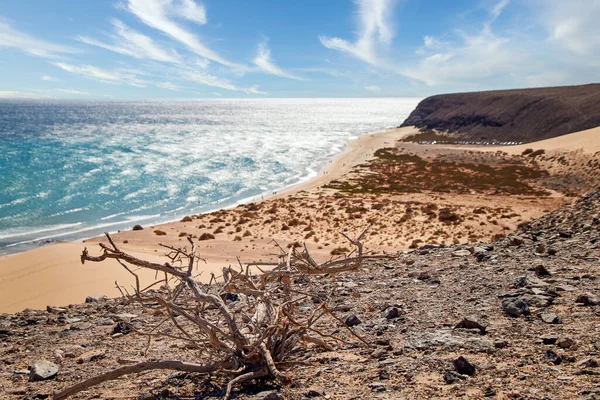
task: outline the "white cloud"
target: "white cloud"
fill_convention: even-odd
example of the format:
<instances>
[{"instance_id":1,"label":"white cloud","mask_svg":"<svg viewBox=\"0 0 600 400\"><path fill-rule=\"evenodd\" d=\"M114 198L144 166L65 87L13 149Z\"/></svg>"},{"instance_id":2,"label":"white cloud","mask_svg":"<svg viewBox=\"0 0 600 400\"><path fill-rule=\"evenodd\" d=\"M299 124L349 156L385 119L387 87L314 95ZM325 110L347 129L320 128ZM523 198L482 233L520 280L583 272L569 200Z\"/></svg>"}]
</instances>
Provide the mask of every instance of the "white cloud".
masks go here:
<instances>
[{"instance_id":1,"label":"white cloud","mask_svg":"<svg viewBox=\"0 0 600 400\"><path fill-rule=\"evenodd\" d=\"M509 0L501 0L488 10L489 14L488 20L483 22L479 32L472 34L457 30L453 41L447 40L443 41L432 36L424 36L424 44L415 53L421 57L416 64L398 69L400 73L408 77L421 81L430 86L445 84L459 84L480 83L497 75L508 75L518 69L524 62L527 56L521 50L521 46L508 36L499 36L493 32L491 25L501 14L505 7L509 4Z\"/></svg>"},{"instance_id":2,"label":"white cloud","mask_svg":"<svg viewBox=\"0 0 600 400\"><path fill-rule=\"evenodd\" d=\"M51 96L45 95L38 93L25 92L17 91L0 91L0 98L9 99L45 99L54 98Z\"/></svg>"},{"instance_id":3,"label":"white cloud","mask_svg":"<svg viewBox=\"0 0 600 400\"><path fill-rule=\"evenodd\" d=\"M365 90L376 93L379 92L381 92L381 88L377 85L368 85L364 87Z\"/></svg>"},{"instance_id":4,"label":"white cloud","mask_svg":"<svg viewBox=\"0 0 600 400\"><path fill-rule=\"evenodd\" d=\"M46 81L57 81L57 79L49 75L43 75L42 77L41 75L41 80Z\"/></svg>"},{"instance_id":5,"label":"white cloud","mask_svg":"<svg viewBox=\"0 0 600 400\"><path fill-rule=\"evenodd\" d=\"M597 56L600 51L600 25L598 22L600 19L600 1L596 0L572 0L568 1L560 0L546 0L539 3L543 20L550 34L550 39L557 42L576 55L581 56Z\"/></svg>"},{"instance_id":6,"label":"white cloud","mask_svg":"<svg viewBox=\"0 0 600 400\"><path fill-rule=\"evenodd\" d=\"M320 36L320 42L327 48L347 53L369 64L381 67L383 63L378 57L376 53L376 49L379 44L389 45L393 37L393 30L389 18L392 12L395 0L355 0L358 7L358 23L359 33L356 42L352 43L341 38L333 37Z\"/></svg>"},{"instance_id":7,"label":"white cloud","mask_svg":"<svg viewBox=\"0 0 600 400\"><path fill-rule=\"evenodd\" d=\"M157 45L151 38L131 29L119 20L115 18L112 22L116 34L110 36L113 40L114 44L108 44L95 39L80 35L77 39L81 42L99 47L121 54L126 55L140 59L150 59L158 61L175 63L180 61L179 55L173 50L168 51Z\"/></svg>"},{"instance_id":8,"label":"white cloud","mask_svg":"<svg viewBox=\"0 0 600 400\"><path fill-rule=\"evenodd\" d=\"M68 72L76 74L86 78L96 80L105 83L118 84L123 83L137 87L146 87L146 82L138 78L136 74L137 71L119 70L110 71L90 65L75 65L59 62L55 62L54 65Z\"/></svg>"},{"instance_id":9,"label":"white cloud","mask_svg":"<svg viewBox=\"0 0 600 400\"><path fill-rule=\"evenodd\" d=\"M429 85L476 82L500 74L507 74L516 67L521 61L510 38L496 36L489 28L485 28L476 35L468 35L463 32L459 32L457 42L448 44L440 48L431 45L431 39L418 54L424 57L415 65L408 67L400 68L400 73L411 78L419 80ZM429 48L429 53L423 50Z\"/></svg>"},{"instance_id":10,"label":"white cloud","mask_svg":"<svg viewBox=\"0 0 600 400\"><path fill-rule=\"evenodd\" d=\"M228 60L222 57L214 51L202 44L196 36L174 22L169 16L175 13L179 15L180 8L173 6L172 1L168 0L129 0L127 7L128 10L139 18L145 24L164 33L173 39L185 45L191 51L197 55L225 66L234 68L243 69L244 67Z\"/></svg>"},{"instance_id":11,"label":"white cloud","mask_svg":"<svg viewBox=\"0 0 600 400\"><path fill-rule=\"evenodd\" d=\"M15 48L27 54L45 58L60 58L61 55L75 53L78 51L70 47L52 43L18 31L14 29L8 24L0 20L0 47L8 47Z\"/></svg>"},{"instance_id":12,"label":"white cloud","mask_svg":"<svg viewBox=\"0 0 600 400\"><path fill-rule=\"evenodd\" d=\"M258 86L253 86L245 88L236 86L227 80L219 78L203 72L194 72L190 71L183 74L182 78L199 84L208 86L221 88L226 90L243 92L249 94L260 94L264 95L268 93L266 93L259 90Z\"/></svg>"},{"instance_id":13,"label":"white cloud","mask_svg":"<svg viewBox=\"0 0 600 400\"><path fill-rule=\"evenodd\" d=\"M254 64L258 66L261 70L267 73L281 77L289 79L298 80L304 80L304 79L284 70L278 66L274 64L271 58L270 50L266 44L267 43L262 43L259 45L258 54L254 60Z\"/></svg>"},{"instance_id":14,"label":"white cloud","mask_svg":"<svg viewBox=\"0 0 600 400\"><path fill-rule=\"evenodd\" d=\"M206 24L207 20L206 15L206 10L203 4L198 4L191 0L182 0L180 4L174 8L174 13L181 17L197 23L201 25Z\"/></svg>"},{"instance_id":15,"label":"white cloud","mask_svg":"<svg viewBox=\"0 0 600 400\"><path fill-rule=\"evenodd\" d=\"M78 95L89 95L89 93L88 92L75 90L69 89L63 89L59 88L54 90L62 93Z\"/></svg>"},{"instance_id":16,"label":"white cloud","mask_svg":"<svg viewBox=\"0 0 600 400\"><path fill-rule=\"evenodd\" d=\"M156 86L165 89L175 91L179 91L182 89L170 82L160 82L162 83L157 83Z\"/></svg>"}]
</instances>

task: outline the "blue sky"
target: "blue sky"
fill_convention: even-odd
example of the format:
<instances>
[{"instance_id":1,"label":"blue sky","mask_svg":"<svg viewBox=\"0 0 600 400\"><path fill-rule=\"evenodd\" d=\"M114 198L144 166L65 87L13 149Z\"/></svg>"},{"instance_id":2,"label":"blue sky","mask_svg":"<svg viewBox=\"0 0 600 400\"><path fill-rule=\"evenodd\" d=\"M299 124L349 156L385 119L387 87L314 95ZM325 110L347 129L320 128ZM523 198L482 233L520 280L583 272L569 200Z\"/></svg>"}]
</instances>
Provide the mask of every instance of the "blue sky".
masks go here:
<instances>
[{"instance_id":1,"label":"blue sky","mask_svg":"<svg viewBox=\"0 0 600 400\"><path fill-rule=\"evenodd\" d=\"M0 98L101 98L130 99L240 97L335 97L422 96L446 92L587 83L600 81L600 0L313 0L291 1L267 0L0 0Z\"/></svg>"}]
</instances>

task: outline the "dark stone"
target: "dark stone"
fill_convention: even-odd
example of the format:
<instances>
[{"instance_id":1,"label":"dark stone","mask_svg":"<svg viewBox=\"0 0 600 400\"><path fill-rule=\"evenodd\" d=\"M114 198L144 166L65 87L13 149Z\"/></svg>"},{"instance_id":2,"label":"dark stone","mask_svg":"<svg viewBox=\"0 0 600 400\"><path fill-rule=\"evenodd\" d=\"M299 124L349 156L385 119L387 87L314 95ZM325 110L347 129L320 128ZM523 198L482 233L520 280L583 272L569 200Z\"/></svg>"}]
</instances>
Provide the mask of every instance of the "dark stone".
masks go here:
<instances>
[{"instance_id":1,"label":"dark stone","mask_svg":"<svg viewBox=\"0 0 600 400\"><path fill-rule=\"evenodd\" d=\"M456 359L453 362L454 367L457 372L463 375L467 375L472 376L475 374L475 368L467 359L462 356L461 356Z\"/></svg>"},{"instance_id":2,"label":"dark stone","mask_svg":"<svg viewBox=\"0 0 600 400\"><path fill-rule=\"evenodd\" d=\"M362 322L359 318L359 317L354 314L350 314L352 315L348 315L345 319L344 322L346 326L351 327L361 324Z\"/></svg>"},{"instance_id":3,"label":"dark stone","mask_svg":"<svg viewBox=\"0 0 600 400\"><path fill-rule=\"evenodd\" d=\"M494 342L494 347L498 349L501 349L507 347L509 343L508 341L504 339L501 339Z\"/></svg>"},{"instance_id":4,"label":"dark stone","mask_svg":"<svg viewBox=\"0 0 600 400\"><path fill-rule=\"evenodd\" d=\"M536 276L541 277L547 277L551 276L551 274L549 270L543 265L537 265L535 268L535 272Z\"/></svg>"},{"instance_id":5,"label":"dark stone","mask_svg":"<svg viewBox=\"0 0 600 400\"><path fill-rule=\"evenodd\" d=\"M453 371L447 370L445 371L444 372L443 377L444 381L448 384L453 384L465 379L465 377L464 376Z\"/></svg>"},{"instance_id":6,"label":"dark stone","mask_svg":"<svg viewBox=\"0 0 600 400\"><path fill-rule=\"evenodd\" d=\"M510 316L515 317L519 317L522 315L526 316L530 314L529 304L523 300L523 299L519 297L517 298L507 298L502 301L502 307L505 313Z\"/></svg>"},{"instance_id":7,"label":"dark stone","mask_svg":"<svg viewBox=\"0 0 600 400\"><path fill-rule=\"evenodd\" d=\"M323 396L323 394L315 390L310 390L305 393L304 392L304 397L311 398L315 397L319 397Z\"/></svg>"},{"instance_id":8,"label":"dark stone","mask_svg":"<svg viewBox=\"0 0 600 400\"><path fill-rule=\"evenodd\" d=\"M554 350L550 349L548 349L545 354L544 356L544 360L551 363L555 365L557 365L561 364L563 360L561 356L557 354Z\"/></svg>"},{"instance_id":9,"label":"dark stone","mask_svg":"<svg viewBox=\"0 0 600 400\"><path fill-rule=\"evenodd\" d=\"M547 253L549 254L547 255L553 256L557 254L557 250L553 248L548 248Z\"/></svg>"},{"instance_id":10,"label":"dark stone","mask_svg":"<svg viewBox=\"0 0 600 400\"><path fill-rule=\"evenodd\" d=\"M227 301L236 302L240 299L239 298L238 294L232 293L227 293L225 296L225 300Z\"/></svg>"},{"instance_id":11,"label":"dark stone","mask_svg":"<svg viewBox=\"0 0 600 400\"><path fill-rule=\"evenodd\" d=\"M394 319L399 317L399 312L398 308L394 307L389 307L383 312L383 316L384 318L389 320Z\"/></svg>"},{"instance_id":12,"label":"dark stone","mask_svg":"<svg viewBox=\"0 0 600 400\"><path fill-rule=\"evenodd\" d=\"M479 322L476 318L470 316L466 316L468 317L465 317L460 321L456 324L455 328L460 329L460 328L465 329L478 329L483 336L486 332L487 327Z\"/></svg>"},{"instance_id":13,"label":"dark stone","mask_svg":"<svg viewBox=\"0 0 600 400\"><path fill-rule=\"evenodd\" d=\"M114 326L112 334L115 334L120 333L124 335L127 334L131 332L131 328L125 322L121 321Z\"/></svg>"},{"instance_id":14,"label":"dark stone","mask_svg":"<svg viewBox=\"0 0 600 400\"><path fill-rule=\"evenodd\" d=\"M551 335L546 335L541 338L544 345L551 345L555 344L558 339L559 338L555 335L549 334Z\"/></svg>"},{"instance_id":15,"label":"dark stone","mask_svg":"<svg viewBox=\"0 0 600 400\"><path fill-rule=\"evenodd\" d=\"M591 305L589 306L597 305L600 303L597 297L589 293L585 293L580 295L576 298L575 303L583 304L585 306Z\"/></svg>"}]
</instances>

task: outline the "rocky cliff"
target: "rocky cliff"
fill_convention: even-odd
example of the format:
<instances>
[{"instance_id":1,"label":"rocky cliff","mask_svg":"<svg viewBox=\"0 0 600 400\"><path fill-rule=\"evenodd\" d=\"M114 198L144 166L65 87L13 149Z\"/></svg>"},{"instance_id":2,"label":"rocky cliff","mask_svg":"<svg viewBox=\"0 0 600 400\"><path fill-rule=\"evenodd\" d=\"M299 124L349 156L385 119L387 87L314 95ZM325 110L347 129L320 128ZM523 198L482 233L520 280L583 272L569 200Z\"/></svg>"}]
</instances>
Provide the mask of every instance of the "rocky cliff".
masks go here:
<instances>
[{"instance_id":1,"label":"rocky cliff","mask_svg":"<svg viewBox=\"0 0 600 400\"><path fill-rule=\"evenodd\" d=\"M511 141L530 142L554 137L595 127L600 125L600 84L528 89L448 94L432 96L422 100L401 126L413 126L451 132L462 140Z\"/></svg>"}]
</instances>

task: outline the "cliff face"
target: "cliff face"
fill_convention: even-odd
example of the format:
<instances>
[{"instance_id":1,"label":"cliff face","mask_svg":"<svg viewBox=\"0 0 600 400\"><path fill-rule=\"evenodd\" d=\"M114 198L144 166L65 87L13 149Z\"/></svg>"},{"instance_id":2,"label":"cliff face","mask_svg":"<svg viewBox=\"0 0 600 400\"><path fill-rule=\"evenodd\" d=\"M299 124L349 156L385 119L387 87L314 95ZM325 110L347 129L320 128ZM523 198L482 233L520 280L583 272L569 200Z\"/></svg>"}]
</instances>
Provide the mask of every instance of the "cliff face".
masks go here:
<instances>
[{"instance_id":1,"label":"cliff face","mask_svg":"<svg viewBox=\"0 0 600 400\"><path fill-rule=\"evenodd\" d=\"M528 89L493 91L436 95L422 100L401 126L413 126L451 132L460 139L475 140L521 141L525 142L541 140L600 126L600 84L588 84L590 85Z\"/></svg>"}]
</instances>

